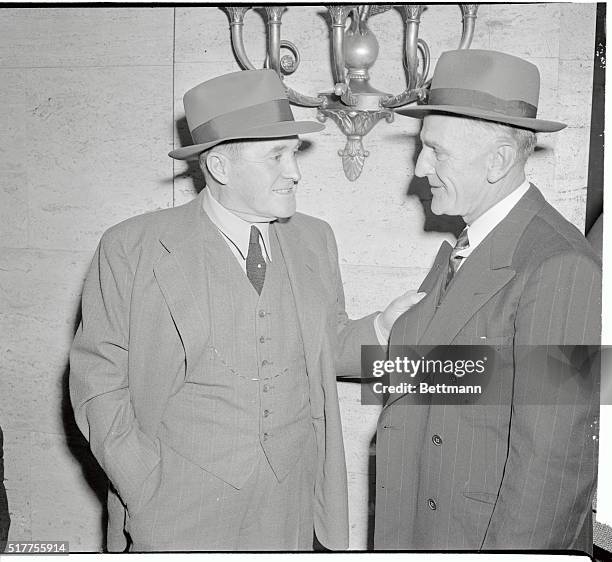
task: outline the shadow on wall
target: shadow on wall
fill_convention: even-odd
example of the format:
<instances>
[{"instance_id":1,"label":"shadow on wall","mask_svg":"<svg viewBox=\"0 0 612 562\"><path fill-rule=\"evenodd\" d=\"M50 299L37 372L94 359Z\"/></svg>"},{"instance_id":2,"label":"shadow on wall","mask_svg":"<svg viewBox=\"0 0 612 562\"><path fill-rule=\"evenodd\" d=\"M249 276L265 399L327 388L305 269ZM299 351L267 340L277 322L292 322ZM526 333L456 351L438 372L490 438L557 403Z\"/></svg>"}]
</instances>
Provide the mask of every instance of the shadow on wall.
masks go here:
<instances>
[{"instance_id":1,"label":"shadow on wall","mask_svg":"<svg viewBox=\"0 0 612 562\"><path fill-rule=\"evenodd\" d=\"M205 186L205 181L199 165L198 159L185 161L188 167L187 170L174 176L174 180L181 178L191 178L194 193L199 193ZM182 147L191 145L193 143L186 118L182 117L176 121L177 132L179 139L179 146Z\"/></svg>"},{"instance_id":2,"label":"shadow on wall","mask_svg":"<svg viewBox=\"0 0 612 562\"><path fill-rule=\"evenodd\" d=\"M91 452L87 441L77 426L70 400L69 387L69 364L67 364L62 375L62 395L61 410L66 446L74 458L78 461L82 471L82 476L96 496L101 505L103 515L100 522L101 528L102 545L106 545L106 537L107 517L106 503L108 484L107 477ZM80 305L73 326L73 337L76 332L81 320L81 310Z\"/></svg>"}]
</instances>

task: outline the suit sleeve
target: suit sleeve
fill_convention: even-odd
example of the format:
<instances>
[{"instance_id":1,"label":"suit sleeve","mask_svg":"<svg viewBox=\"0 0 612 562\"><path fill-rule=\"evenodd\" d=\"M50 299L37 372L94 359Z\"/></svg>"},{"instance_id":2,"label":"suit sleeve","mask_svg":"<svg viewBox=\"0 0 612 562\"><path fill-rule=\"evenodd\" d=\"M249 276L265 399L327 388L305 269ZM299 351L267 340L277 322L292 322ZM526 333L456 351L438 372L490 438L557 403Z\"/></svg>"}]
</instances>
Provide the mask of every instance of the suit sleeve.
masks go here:
<instances>
[{"instance_id":1,"label":"suit sleeve","mask_svg":"<svg viewBox=\"0 0 612 562\"><path fill-rule=\"evenodd\" d=\"M131 289L134 275L119 241L105 233L97 249L85 281L82 300L82 318L70 354L70 394L77 424L90 443L91 450L122 499L129 508L136 507L143 482L159 463L158 450L155 443L143 433L134 414L128 381L128 331Z\"/></svg>"},{"instance_id":2,"label":"suit sleeve","mask_svg":"<svg viewBox=\"0 0 612 562\"><path fill-rule=\"evenodd\" d=\"M588 520L597 467L597 444L594 429L599 410L599 369L578 369L562 359L578 351L575 345L598 345L600 340L601 318L601 268L594 260L584 255L567 253L549 258L537 268L527 282L519 303L515 320L515 385L510 427L508 456L499 493L482 547L486 549L564 549L581 542L576 539ZM535 352L533 344L548 344L555 347L547 348L547 361L543 361L540 351Z\"/></svg>"},{"instance_id":3,"label":"suit sleeve","mask_svg":"<svg viewBox=\"0 0 612 562\"><path fill-rule=\"evenodd\" d=\"M336 374L340 377L359 377L361 373L361 345L379 345L378 339L375 331L374 324L378 311L357 320L349 319L345 309L345 299L338 259L338 253L336 241L330 226L326 224L327 244L328 252L333 279L336 299L335 304L335 334L331 334L335 338L336 362Z\"/></svg>"}]
</instances>

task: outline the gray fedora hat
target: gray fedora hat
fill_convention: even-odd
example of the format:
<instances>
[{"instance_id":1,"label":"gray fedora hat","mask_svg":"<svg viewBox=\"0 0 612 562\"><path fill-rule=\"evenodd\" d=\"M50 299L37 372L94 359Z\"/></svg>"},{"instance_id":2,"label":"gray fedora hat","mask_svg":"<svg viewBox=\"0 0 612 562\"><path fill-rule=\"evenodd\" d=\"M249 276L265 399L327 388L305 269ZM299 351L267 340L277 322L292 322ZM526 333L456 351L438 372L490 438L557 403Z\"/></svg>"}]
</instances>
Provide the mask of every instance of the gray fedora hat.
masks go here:
<instances>
[{"instance_id":1,"label":"gray fedora hat","mask_svg":"<svg viewBox=\"0 0 612 562\"><path fill-rule=\"evenodd\" d=\"M309 121L295 121L283 84L274 69L240 71L220 76L202 83L187 91L183 98L186 118L194 144L173 150L169 154L172 158L184 160L194 158L204 151L224 141L234 140L284 137L319 131L325 127L320 123Z\"/></svg>"},{"instance_id":2,"label":"gray fedora hat","mask_svg":"<svg viewBox=\"0 0 612 562\"><path fill-rule=\"evenodd\" d=\"M562 123L537 118L540 83L538 67L523 59L496 51L468 49L443 52L439 59L434 72L427 104L396 110L403 115L420 118L430 113L444 113L477 118L541 132L554 132L563 129L566 125Z\"/></svg>"}]
</instances>

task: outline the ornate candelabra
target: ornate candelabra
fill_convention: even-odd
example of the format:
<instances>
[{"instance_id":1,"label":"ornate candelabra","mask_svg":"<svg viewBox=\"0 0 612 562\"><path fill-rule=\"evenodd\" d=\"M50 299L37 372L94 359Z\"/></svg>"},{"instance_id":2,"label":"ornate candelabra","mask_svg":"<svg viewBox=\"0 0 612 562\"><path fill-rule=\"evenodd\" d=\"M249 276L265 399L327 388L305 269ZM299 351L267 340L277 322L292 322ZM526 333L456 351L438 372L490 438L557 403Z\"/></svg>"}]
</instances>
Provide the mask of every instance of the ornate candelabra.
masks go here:
<instances>
[{"instance_id":1,"label":"ornate candelabra","mask_svg":"<svg viewBox=\"0 0 612 562\"><path fill-rule=\"evenodd\" d=\"M284 82L289 100L296 105L318 108L317 118L323 123L329 117L335 122L347 138L345 147L337 152L342 159L344 173L349 180L354 181L360 176L365 160L369 153L363 146L363 138L380 120L393 121L395 108L425 100L429 89L430 50L426 42L417 36L424 6L419 4L405 5L368 5L327 5L332 29L332 68L333 90L310 96L295 91ZM402 14L405 28L404 63L407 86L401 94L394 95L375 89L370 83L369 69L376 63L379 48L378 41L368 26L369 18L395 7ZM268 34L266 67L274 69L282 79L296 71L300 63L300 54L295 44L281 38L282 16L287 7L277 5L265 7ZM250 6L224 7L229 15L232 45L237 60L244 69L256 69L245 52L243 37L244 17ZM459 49L469 48L473 37L478 4L459 4L462 16L462 32ZM281 49L289 52L281 57Z\"/></svg>"}]
</instances>

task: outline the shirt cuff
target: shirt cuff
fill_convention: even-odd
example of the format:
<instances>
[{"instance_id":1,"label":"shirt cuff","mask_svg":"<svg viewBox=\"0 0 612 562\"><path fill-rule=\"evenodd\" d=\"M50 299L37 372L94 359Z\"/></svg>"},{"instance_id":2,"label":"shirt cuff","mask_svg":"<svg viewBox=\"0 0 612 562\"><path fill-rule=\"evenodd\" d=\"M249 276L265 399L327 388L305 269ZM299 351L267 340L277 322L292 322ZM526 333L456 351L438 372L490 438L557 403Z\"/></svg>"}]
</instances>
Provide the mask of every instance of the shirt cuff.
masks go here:
<instances>
[{"instance_id":1,"label":"shirt cuff","mask_svg":"<svg viewBox=\"0 0 612 562\"><path fill-rule=\"evenodd\" d=\"M385 329L382 324L382 313L379 313L374 320L374 327L376 335L380 345L387 346L390 334L390 331Z\"/></svg>"}]
</instances>

